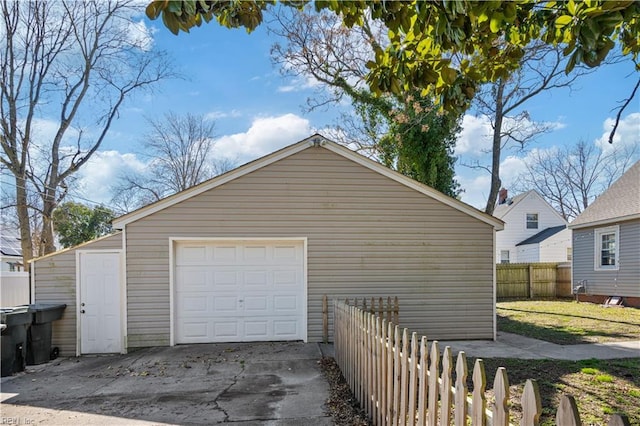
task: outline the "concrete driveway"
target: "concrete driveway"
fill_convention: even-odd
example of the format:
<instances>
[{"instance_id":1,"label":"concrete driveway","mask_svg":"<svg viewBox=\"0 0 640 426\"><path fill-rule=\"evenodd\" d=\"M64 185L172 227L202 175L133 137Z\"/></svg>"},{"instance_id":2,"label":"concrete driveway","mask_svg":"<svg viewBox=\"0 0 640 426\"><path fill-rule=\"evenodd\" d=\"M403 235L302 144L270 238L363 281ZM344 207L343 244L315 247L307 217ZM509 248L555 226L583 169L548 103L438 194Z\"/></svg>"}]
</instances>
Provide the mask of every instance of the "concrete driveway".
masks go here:
<instances>
[{"instance_id":1,"label":"concrete driveway","mask_svg":"<svg viewBox=\"0 0 640 426\"><path fill-rule=\"evenodd\" d=\"M28 367L28 372L2 380L2 418L15 424L189 424L238 423L244 425L295 425L302 424L329 425L333 423L323 407L328 397L328 385L318 364L321 354L317 344L289 343L208 344L144 349L127 355L102 356L60 359L43 366Z\"/></svg>"}]
</instances>

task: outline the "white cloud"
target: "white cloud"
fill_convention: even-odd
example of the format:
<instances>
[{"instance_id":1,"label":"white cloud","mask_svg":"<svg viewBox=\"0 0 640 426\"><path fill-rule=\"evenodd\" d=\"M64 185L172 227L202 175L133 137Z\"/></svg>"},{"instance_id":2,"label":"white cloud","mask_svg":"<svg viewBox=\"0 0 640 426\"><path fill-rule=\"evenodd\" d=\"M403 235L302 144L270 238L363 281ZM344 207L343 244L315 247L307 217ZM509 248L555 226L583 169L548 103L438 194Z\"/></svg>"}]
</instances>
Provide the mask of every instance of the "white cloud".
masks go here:
<instances>
[{"instance_id":1,"label":"white cloud","mask_svg":"<svg viewBox=\"0 0 640 426\"><path fill-rule=\"evenodd\" d=\"M281 116L256 118L247 132L224 136L217 140L212 152L216 156L236 160L241 164L265 155L310 136L314 132L308 120L290 113Z\"/></svg>"},{"instance_id":2,"label":"white cloud","mask_svg":"<svg viewBox=\"0 0 640 426\"><path fill-rule=\"evenodd\" d=\"M154 28L147 27L147 26L144 20L140 20L136 22L134 21L128 21L128 34L129 42L133 45L146 52L152 50L154 43L153 35L157 30Z\"/></svg>"},{"instance_id":3,"label":"white cloud","mask_svg":"<svg viewBox=\"0 0 640 426\"><path fill-rule=\"evenodd\" d=\"M477 117L472 115L466 114L463 118L461 125L462 129L457 139L455 151L455 155L467 155L477 157L485 155L492 150L492 139L493 131L491 123L488 117L482 116ZM546 128L550 131L561 129L566 125L560 121L552 122L533 122L526 116L518 119L511 117L505 117L502 126L503 132L510 132L515 138L522 139L527 139L527 136L538 131L542 128Z\"/></svg>"},{"instance_id":4,"label":"white cloud","mask_svg":"<svg viewBox=\"0 0 640 426\"><path fill-rule=\"evenodd\" d=\"M233 109L235 110L227 111L222 111L218 110L209 112L205 114L204 118L211 120L215 120L213 121L223 118L237 118L242 116L242 113L240 111Z\"/></svg>"},{"instance_id":5,"label":"white cloud","mask_svg":"<svg viewBox=\"0 0 640 426\"><path fill-rule=\"evenodd\" d=\"M487 150L491 149L492 143L492 129L491 124L488 118L484 116L477 117L466 113L462 121L462 129L457 139L455 150L456 155L466 154L473 155L484 155Z\"/></svg>"},{"instance_id":6,"label":"white cloud","mask_svg":"<svg viewBox=\"0 0 640 426\"><path fill-rule=\"evenodd\" d=\"M304 77L297 77L292 79L291 84L280 86L277 88L277 92L282 93L301 91L309 89L314 89L322 84L316 79L310 76Z\"/></svg>"},{"instance_id":7,"label":"white cloud","mask_svg":"<svg viewBox=\"0 0 640 426\"><path fill-rule=\"evenodd\" d=\"M113 196L111 192L111 188L117 181L119 176L128 172L141 172L146 168L146 164L137 158L136 154L128 153L123 154L117 151L97 151L81 169L76 174L78 191L81 197L96 203L101 203L108 205Z\"/></svg>"},{"instance_id":8,"label":"white cloud","mask_svg":"<svg viewBox=\"0 0 640 426\"><path fill-rule=\"evenodd\" d=\"M487 173L477 174L479 173L473 173L469 175L464 175L460 174L456 175L456 179L461 185L464 191L461 195L461 200L466 203L471 205L483 211L489 194L490 186L490 175Z\"/></svg>"},{"instance_id":9,"label":"white cloud","mask_svg":"<svg viewBox=\"0 0 640 426\"><path fill-rule=\"evenodd\" d=\"M610 133L615 123L615 118L608 118L604 121L603 126L604 133L594 143L605 152L610 152L615 149L636 146L640 145L640 112L636 112L628 115L620 120L619 124L613 139L613 143L609 145L609 139Z\"/></svg>"}]
</instances>

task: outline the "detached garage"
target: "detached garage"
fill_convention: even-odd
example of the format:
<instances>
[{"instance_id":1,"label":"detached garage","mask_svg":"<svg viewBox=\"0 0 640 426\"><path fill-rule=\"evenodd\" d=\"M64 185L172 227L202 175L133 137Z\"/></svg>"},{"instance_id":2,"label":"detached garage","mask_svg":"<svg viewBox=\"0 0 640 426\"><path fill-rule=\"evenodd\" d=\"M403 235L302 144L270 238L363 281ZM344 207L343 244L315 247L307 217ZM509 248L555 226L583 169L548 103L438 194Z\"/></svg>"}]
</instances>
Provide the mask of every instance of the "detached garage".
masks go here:
<instances>
[{"instance_id":1,"label":"detached garage","mask_svg":"<svg viewBox=\"0 0 640 426\"><path fill-rule=\"evenodd\" d=\"M495 335L495 232L503 228L503 222L459 201L412 180L320 136L316 135L189 189L116 219L113 226L121 231L114 236L35 260L33 279L36 301L60 301L69 305L62 320L55 323L53 341L65 355L124 351L139 347L214 342L302 340L319 342L322 338L322 299L398 296L400 304L400 324L434 339L493 339ZM93 278L86 274L88 258L95 260ZM119 253L118 263L108 266L109 254ZM116 331L117 349L113 345L112 332ZM107 317L119 311L119 318Z\"/></svg>"}]
</instances>

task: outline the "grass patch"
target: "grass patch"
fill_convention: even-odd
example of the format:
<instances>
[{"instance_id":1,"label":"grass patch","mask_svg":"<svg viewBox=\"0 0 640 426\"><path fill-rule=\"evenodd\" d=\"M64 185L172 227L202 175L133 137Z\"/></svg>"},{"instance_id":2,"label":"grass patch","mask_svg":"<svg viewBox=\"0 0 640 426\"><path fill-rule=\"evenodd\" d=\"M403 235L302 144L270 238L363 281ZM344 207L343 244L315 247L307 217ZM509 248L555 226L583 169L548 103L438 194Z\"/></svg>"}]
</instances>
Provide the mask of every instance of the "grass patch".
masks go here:
<instances>
[{"instance_id":1,"label":"grass patch","mask_svg":"<svg viewBox=\"0 0 640 426\"><path fill-rule=\"evenodd\" d=\"M526 379L535 379L539 387L543 410L540 425L555 425L555 414L562 394L569 394L575 397L583 424L607 424L610 415L614 413L625 413L632 424L640 424L640 357L621 360L597 360L575 361L500 359L484 359L488 388L492 387L497 367L504 366L507 370L510 387L510 404L512 416L511 424L519 424L521 419L521 397ZM468 358L472 366L476 359Z\"/></svg>"},{"instance_id":2,"label":"grass patch","mask_svg":"<svg viewBox=\"0 0 640 426\"><path fill-rule=\"evenodd\" d=\"M640 340L640 309L632 308L605 307L589 303L561 300L519 300L497 302L497 321L499 330L509 332L560 344L599 343L617 341Z\"/></svg>"}]
</instances>

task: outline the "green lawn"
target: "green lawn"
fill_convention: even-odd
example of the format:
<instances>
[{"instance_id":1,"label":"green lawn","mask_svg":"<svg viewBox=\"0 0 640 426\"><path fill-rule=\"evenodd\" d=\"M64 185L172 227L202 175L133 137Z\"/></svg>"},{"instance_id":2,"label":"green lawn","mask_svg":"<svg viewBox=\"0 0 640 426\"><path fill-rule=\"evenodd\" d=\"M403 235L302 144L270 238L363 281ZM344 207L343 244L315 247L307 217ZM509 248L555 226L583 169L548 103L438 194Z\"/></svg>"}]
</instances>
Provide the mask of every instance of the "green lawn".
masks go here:
<instances>
[{"instance_id":1,"label":"green lawn","mask_svg":"<svg viewBox=\"0 0 640 426\"><path fill-rule=\"evenodd\" d=\"M618 412L628 414L631 424L640 424L640 358L612 360L561 361L553 360L484 359L488 382L492 383L496 368L502 366L507 368L510 385L513 423L519 423L520 399L526 378L536 379L539 385L544 413L541 419L541 425L555 425L555 410L563 393L575 396L583 425L606 424L609 415ZM564 345L633 340L640 340L640 309L630 308L604 307L594 304L563 300L518 300L497 302L498 330L522 335Z\"/></svg>"},{"instance_id":2,"label":"green lawn","mask_svg":"<svg viewBox=\"0 0 640 426\"><path fill-rule=\"evenodd\" d=\"M497 318L498 330L522 335L564 345L587 343L595 343L631 340L640 340L640 309L633 308L605 307L596 304L563 300L518 300L497 302Z\"/></svg>"},{"instance_id":3,"label":"green lawn","mask_svg":"<svg viewBox=\"0 0 640 426\"><path fill-rule=\"evenodd\" d=\"M500 365L507 369L510 387L511 424L520 424L521 412L521 397L526 379L535 379L539 387L543 411L540 421L541 425L547 426L555 425L555 411L559 405L560 397L564 394L574 395L583 425L607 425L609 416L614 413L626 413L632 425L640 425L640 358L611 360L592 360L578 361L546 360L484 359L484 361L487 378L488 388L492 387L496 370ZM468 363L472 365L475 360L471 358Z\"/></svg>"}]
</instances>

